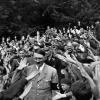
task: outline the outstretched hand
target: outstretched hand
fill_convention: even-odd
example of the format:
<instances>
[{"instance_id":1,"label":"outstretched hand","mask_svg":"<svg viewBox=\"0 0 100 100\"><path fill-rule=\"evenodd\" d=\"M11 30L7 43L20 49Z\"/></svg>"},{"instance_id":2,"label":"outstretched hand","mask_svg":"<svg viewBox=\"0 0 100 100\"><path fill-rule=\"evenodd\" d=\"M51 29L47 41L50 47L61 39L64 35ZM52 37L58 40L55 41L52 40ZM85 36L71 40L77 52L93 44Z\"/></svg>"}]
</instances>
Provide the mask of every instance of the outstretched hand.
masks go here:
<instances>
[{"instance_id":1,"label":"outstretched hand","mask_svg":"<svg viewBox=\"0 0 100 100\"><path fill-rule=\"evenodd\" d=\"M86 78L90 77L89 76L87 72L86 71L83 66L79 66L78 68L80 71L82 76Z\"/></svg>"},{"instance_id":2,"label":"outstretched hand","mask_svg":"<svg viewBox=\"0 0 100 100\"><path fill-rule=\"evenodd\" d=\"M25 58L21 60L19 64L19 67L17 69L21 70L29 65L27 62L27 59Z\"/></svg>"},{"instance_id":3,"label":"outstretched hand","mask_svg":"<svg viewBox=\"0 0 100 100\"><path fill-rule=\"evenodd\" d=\"M62 98L65 98L66 96L66 94L61 94L60 92L56 92L56 95L51 99L54 100L58 100Z\"/></svg>"}]
</instances>

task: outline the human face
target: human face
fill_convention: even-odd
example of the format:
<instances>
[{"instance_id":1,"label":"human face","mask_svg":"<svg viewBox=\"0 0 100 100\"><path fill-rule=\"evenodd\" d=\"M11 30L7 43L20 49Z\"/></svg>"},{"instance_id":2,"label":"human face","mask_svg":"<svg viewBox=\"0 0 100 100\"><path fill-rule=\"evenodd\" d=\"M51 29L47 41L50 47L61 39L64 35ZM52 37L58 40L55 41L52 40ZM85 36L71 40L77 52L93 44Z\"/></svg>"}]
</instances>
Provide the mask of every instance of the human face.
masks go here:
<instances>
[{"instance_id":1,"label":"human face","mask_svg":"<svg viewBox=\"0 0 100 100\"><path fill-rule=\"evenodd\" d=\"M63 91L65 91L69 90L70 86L66 84L62 83L61 86Z\"/></svg>"},{"instance_id":2,"label":"human face","mask_svg":"<svg viewBox=\"0 0 100 100\"><path fill-rule=\"evenodd\" d=\"M24 55L24 51L20 51L20 54L19 52L20 57L23 57Z\"/></svg>"},{"instance_id":3,"label":"human face","mask_svg":"<svg viewBox=\"0 0 100 100\"><path fill-rule=\"evenodd\" d=\"M83 53L77 53L77 56L78 58L83 60L84 58L85 60L87 55Z\"/></svg>"},{"instance_id":4,"label":"human face","mask_svg":"<svg viewBox=\"0 0 100 100\"><path fill-rule=\"evenodd\" d=\"M45 59L45 58L42 54L34 53L34 60L37 65L40 66L42 65Z\"/></svg>"}]
</instances>

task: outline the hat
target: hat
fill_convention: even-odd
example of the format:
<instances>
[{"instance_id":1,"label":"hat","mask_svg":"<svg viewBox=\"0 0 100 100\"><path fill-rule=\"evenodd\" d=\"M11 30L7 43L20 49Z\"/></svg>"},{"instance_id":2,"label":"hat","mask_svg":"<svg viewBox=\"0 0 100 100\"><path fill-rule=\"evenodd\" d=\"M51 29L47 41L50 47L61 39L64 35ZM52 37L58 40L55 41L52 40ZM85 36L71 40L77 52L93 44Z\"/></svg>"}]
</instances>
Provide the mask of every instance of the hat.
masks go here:
<instances>
[{"instance_id":1,"label":"hat","mask_svg":"<svg viewBox=\"0 0 100 100\"><path fill-rule=\"evenodd\" d=\"M41 54L41 55L45 56L45 51L41 49L37 49L36 51L35 49L35 53Z\"/></svg>"}]
</instances>

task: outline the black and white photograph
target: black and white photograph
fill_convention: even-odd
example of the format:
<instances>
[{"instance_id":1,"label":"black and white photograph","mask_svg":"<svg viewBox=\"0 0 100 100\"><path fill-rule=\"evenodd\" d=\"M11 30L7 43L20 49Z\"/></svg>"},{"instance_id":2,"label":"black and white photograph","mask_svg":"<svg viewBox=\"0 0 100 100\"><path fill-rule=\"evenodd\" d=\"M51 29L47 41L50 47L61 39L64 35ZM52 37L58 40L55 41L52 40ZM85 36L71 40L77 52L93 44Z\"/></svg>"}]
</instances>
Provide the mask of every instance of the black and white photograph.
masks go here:
<instances>
[{"instance_id":1,"label":"black and white photograph","mask_svg":"<svg viewBox=\"0 0 100 100\"><path fill-rule=\"evenodd\" d=\"M100 0L0 0L0 100L100 100Z\"/></svg>"}]
</instances>

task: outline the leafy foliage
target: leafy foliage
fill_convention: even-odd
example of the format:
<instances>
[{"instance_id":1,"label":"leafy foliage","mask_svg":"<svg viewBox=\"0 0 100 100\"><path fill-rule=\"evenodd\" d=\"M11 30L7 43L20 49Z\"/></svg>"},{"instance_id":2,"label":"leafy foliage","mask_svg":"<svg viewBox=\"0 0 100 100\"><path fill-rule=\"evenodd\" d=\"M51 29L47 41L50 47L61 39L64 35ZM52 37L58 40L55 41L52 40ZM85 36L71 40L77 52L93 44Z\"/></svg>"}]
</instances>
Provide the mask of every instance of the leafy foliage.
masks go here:
<instances>
[{"instance_id":1,"label":"leafy foliage","mask_svg":"<svg viewBox=\"0 0 100 100\"><path fill-rule=\"evenodd\" d=\"M14 35L20 31L20 33L24 33L29 31L28 27L29 27L33 28L34 26L43 25L55 25L59 23L60 24L66 24L70 22L77 23L75 22L80 21L85 24L83 25L93 24L94 22L95 21L100 19L100 5L99 7L100 1L98 0L0 0L0 35L5 35L4 33L8 34L8 35L10 34L11 36Z\"/></svg>"}]
</instances>

